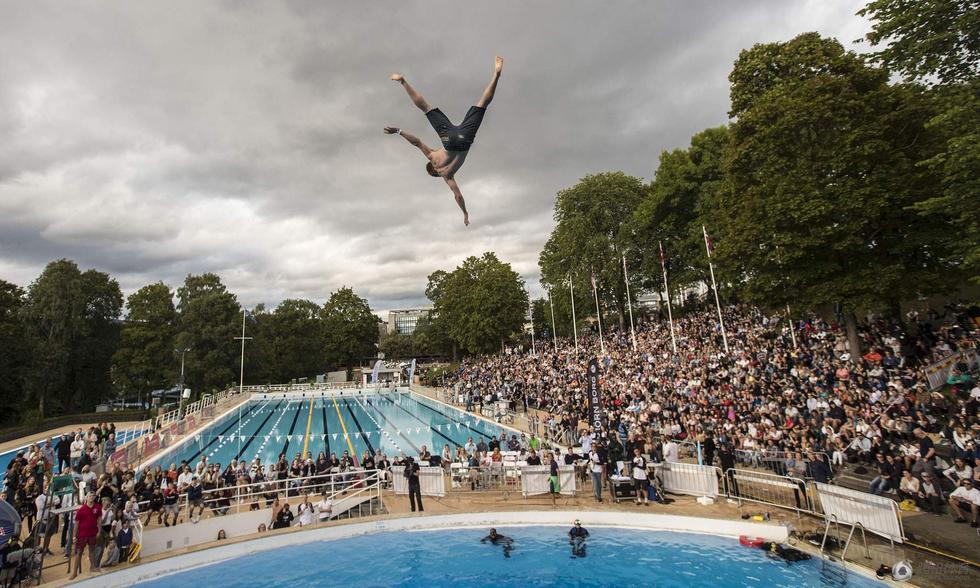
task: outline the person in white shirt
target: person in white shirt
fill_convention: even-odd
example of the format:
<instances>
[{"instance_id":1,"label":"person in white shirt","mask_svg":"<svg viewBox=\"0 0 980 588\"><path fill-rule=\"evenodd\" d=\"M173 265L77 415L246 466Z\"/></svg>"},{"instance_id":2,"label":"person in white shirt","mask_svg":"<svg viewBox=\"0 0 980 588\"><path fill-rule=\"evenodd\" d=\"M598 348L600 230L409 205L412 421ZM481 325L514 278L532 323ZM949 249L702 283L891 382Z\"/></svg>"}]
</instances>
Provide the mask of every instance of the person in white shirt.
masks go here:
<instances>
[{"instance_id":1,"label":"person in white shirt","mask_svg":"<svg viewBox=\"0 0 980 588\"><path fill-rule=\"evenodd\" d=\"M965 461L961 458L958 457L954 459L954 465L944 470L943 475L955 484L959 484L963 480L968 480L972 478L973 474L973 468L965 463Z\"/></svg>"},{"instance_id":2,"label":"person in white shirt","mask_svg":"<svg viewBox=\"0 0 980 588\"><path fill-rule=\"evenodd\" d=\"M324 493L320 501L316 506L320 522L328 521L331 517L333 504L327 493Z\"/></svg>"},{"instance_id":3,"label":"person in white shirt","mask_svg":"<svg viewBox=\"0 0 980 588\"><path fill-rule=\"evenodd\" d=\"M589 454L589 458L592 482L593 482L594 495L597 502L602 502L602 493L603 477L605 465L595 447Z\"/></svg>"},{"instance_id":4,"label":"person in white shirt","mask_svg":"<svg viewBox=\"0 0 980 588\"><path fill-rule=\"evenodd\" d=\"M967 519L965 518L961 509L969 509L972 516L970 527L978 528L978 508L980 508L980 490L973 484L972 480L962 480L959 486L951 494L948 502L955 516L954 522L959 523L966 523Z\"/></svg>"},{"instance_id":5,"label":"person in white shirt","mask_svg":"<svg viewBox=\"0 0 980 588\"><path fill-rule=\"evenodd\" d=\"M679 462L679 445L672 440L668 440L663 446L664 462Z\"/></svg>"},{"instance_id":6,"label":"person in white shirt","mask_svg":"<svg viewBox=\"0 0 980 588\"><path fill-rule=\"evenodd\" d=\"M74 440L70 446L70 461L72 469L76 469L84 451L85 447L85 442L81 435L76 435Z\"/></svg>"},{"instance_id":7,"label":"person in white shirt","mask_svg":"<svg viewBox=\"0 0 980 588\"><path fill-rule=\"evenodd\" d=\"M632 476L636 493L636 504L649 504L647 489L648 478L646 466L646 459L642 457L639 447L634 450L634 456L632 460Z\"/></svg>"},{"instance_id":8,"label":"person in white shirt","mask_svg":"<svg viewBox=\"0 0 980 588\"><path fill-rule=\"evenodd\" d=\"M591 429L586 429L584 433L579 437L579 442L582 447L582 453L587 455L592 452L593 437Z\"/></svg>"},{"instance_id":9,"label":"person in white shirt","mask_svg":"<svg viewBox=\"0 0 980 588\"><path fill-rule=\"evenodd\" d=\"M299 504L297 509L298 513L299 526L308 526L313 524L314 508L313 504L309 500L309 494L305 494L303 502Z\"/></svg>"}]
</instances>

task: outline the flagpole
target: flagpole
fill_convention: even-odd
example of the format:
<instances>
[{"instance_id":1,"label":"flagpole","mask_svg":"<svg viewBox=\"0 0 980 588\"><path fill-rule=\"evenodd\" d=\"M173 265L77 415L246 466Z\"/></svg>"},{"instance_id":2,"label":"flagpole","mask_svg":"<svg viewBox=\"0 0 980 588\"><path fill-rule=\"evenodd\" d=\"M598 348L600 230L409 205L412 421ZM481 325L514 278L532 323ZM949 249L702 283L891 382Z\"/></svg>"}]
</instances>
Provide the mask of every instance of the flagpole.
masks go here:
<instances>
[{"instance_id":1,"label":"flagpole","mask_svg":"<svg viewBox=\"0 0 980 588\"><path fill-rule=\"evenodd\" d=\"M795 335L795 331L792 318L791 318L789 305L787 302L786 309L786 314L788 321L794 349L798 348L797 347L797 341Z\"/></svg>"},{"instance_id":2,"label":"flagpole","mask_svg":"<svg viewBox=\"0 0 980 588\"><path fill-rule=\"evenodd\" d=\"M711 249L709 239L704 224L702 227L709 264L709 269L715 298L719 321L725 352L729 353L729 347L727 341L727 337L724 325L717 288L713 271L713 265L711 261Z\"/></svg>"},{"instance_id":3,"label":"flagpole","mask_svg":"<svg viewBox=\"0 0 980 588\"><path fill-rule=\"evenodd\" d=\"M627 266L625 258L625 255L622 256L623 263L624 275L629 313L632 345L633 351L636 352L637 348L635 335L634 322L633 317L629 284L629 279L627 271Z\"/></svg>"},{"instance_id":4,"label":"flagpole","mask_svg":"<svg viewBox=\"0 0 980 588\"><path fill-rule=\"evenodd\" d=\"M241 354L240 377L240 398L243 393L244 361L245 342L252 337L245 337L246 319L247 310L243 308L242 333L241 337L236 337L235 339L241 339ZM238 441L238 452L241 452L241 407L241 403L239 403L238 412L238 427L236 437Z\"/></svg>"},{"instance_id":5,"label":"flagpole","mask_svg":"<svg viewBox=\"0 0 980 588\"><path fill-rule=\"evenodd\" d=\"M553 327L552 334L553 342L556 352L558 347L557 344L557 336L555 322L553 302L549 290L548 295L549 303L551 312L552 326Z\"/></svg>"},{"instance_id":6,"label":"flagpole","mask_svg":"<svg viewBox=\"0 0 980 588\"><path fill-rule=\"evenodd\" d=\"M665 257L662 242L659 242L660 256L662 267L665 287L665 291L664 291L667 304L670 329L673 353L677 355L677 349L671 305L665 262Z\"/></svg>"},{"instance_id":7,"label":"flagpole","mask_svg":"<svg viewBox=\"0 0 980 588\"><path fill-rule=\"evenodd\" d=\"M533 316L533 301L529 305L529 310L531 326L532 350L532 355L536 356L535 335L534 331Z\"/></svg>"},{"instance_id":8,"label":"flagpole","mask_svg":"<svg viewBox=\"0 0 980 588\"><path fill-rule=\"evenodd\" d=\"M569 284L570 288L571 304L573 328L573 333L576 355L578 352L577 330L576 321L574 299L574 293L573 288L572 281L569 274Z\"/></svg>"},{"instance_id":9,"label":"flagpole","mask_svg":"<svg viewBox=\"0 0 980 588\"><path fill-rule=\"evenodd\" d=\"M597 289L594 271L592 271L591 278L594 294L597 312L597 318L599 335L600 343L601 353L605 354L603 336L602 332L601 315L601 311L599 304L597 293Z\"/></svg>"}]
</instances>

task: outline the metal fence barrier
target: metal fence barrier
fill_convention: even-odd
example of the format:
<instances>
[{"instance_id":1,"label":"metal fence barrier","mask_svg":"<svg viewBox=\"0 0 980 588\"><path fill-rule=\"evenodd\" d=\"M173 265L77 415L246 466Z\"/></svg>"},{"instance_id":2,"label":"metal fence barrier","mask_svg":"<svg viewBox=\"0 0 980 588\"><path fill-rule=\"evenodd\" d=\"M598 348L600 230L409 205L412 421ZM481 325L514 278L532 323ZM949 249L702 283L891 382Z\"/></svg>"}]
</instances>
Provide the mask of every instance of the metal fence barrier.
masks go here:
<instances>
[{"instance_id":1,"label":"metal fence barrier","mask_svg":"<svg viewBox=\"0 0 980 588\"><path fill-rule=\"evenodd\" d=\"M742 501L749 501L776 506L796 511L798 515L803 512L814 513L816 512L807 484L803 479L750 470L731 469L726 472L725 480L726 484L726 494L737 499L741 505Z\"/></svg>"}]
</instances>

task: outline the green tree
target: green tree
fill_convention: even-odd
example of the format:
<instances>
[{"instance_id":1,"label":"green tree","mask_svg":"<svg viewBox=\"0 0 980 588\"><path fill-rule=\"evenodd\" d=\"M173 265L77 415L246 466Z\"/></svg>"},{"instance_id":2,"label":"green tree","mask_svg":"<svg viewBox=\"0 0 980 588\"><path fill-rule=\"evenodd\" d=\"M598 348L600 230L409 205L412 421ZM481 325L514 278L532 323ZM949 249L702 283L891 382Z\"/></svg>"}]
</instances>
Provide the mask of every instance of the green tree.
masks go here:
<instances>
[{"instance_id":1,"label":"green tree","mask_svg":"<svg viewBox=\"0 0 980 588\"><path fill-rule=\"evenodd\" d=\"M187 275L183 286L178 289L178 322L177 349L190 349L185 356L185 385L190 387L197 398L203 392L221 389L238 380L240 343L233 338L240 336L241 322L241 310L234 294L229 292L216 274L207 273L200 275ZM174 365L179 367L179 354L173 359Z\"/></svg>"},{"instance_id":2,"label":"green tree","mask_svg":"<svg viewBox=\"0 0 980 588\"><path fill-rule=\"evenodd\" d=\"M951 227L958 232L957 252L963 258L965 271L975 282L980 282L980 194L980 51L980 4L975 0L875 0L858 13L872 20L873 28L865 38L880 50L871 55L872 59L903 76L906 80L933 86L927 95L937 112L927 125L941 135L944 144L937 153L921 162L939 176L941 191L915 206L916 210L928 218L947 215L952 219Z\"/></svg>"},{"instance_id":3,"label":"green tree","mask_svg":"<svg viewBox=\"0 0 980 588\"><path fill-rule=\"evenodd\" d=\"M358 360L376 357L379 335L379 319L372 311L366 299L357 296L350 287L344 287L332 293L320 313L320 317L325 347L325 357L328 364L334 367L344 366L350 371Z\"/></svg>"},{"instance_id":4,"label":"green tree","mask_svg":"<svg viewBox=\"0 0 980 588\"><path fill-rule=\"evenodd\" d=\"M174 381L174 353L177 322L177 314L173 299L174 294L171 288L160 281L141 288L129 296L126 304L127 316L121 329L119 346L113 357L113 376L116 387L127 397L144 397L150 389L166 387Z\"/></svg>"},{"instance_id":5,"label":"green tree","mask_svg":"<svg viewBox=\"0 0 980 588\"><path fill-rule=\"evenodd\" d=\"M693 136L689 148L662 152L656 175L645 198L637 208L633 220L635 226L633 234L634 248L642 253L639 271L645 277L644 286L652 287L659 292L663 291L662 270L658 243L663 243L671 288L675 291L697 283L708 283L709 277L702 228L706 225L716 241L722 237L720 231L723 223L716 213L721 207L727 192L726 161L731 151L731 134L727 126L705 130Z\"/></svg>"},{"instance_id":6,"label":"green tree","mask_svg":"<svg viewBox=\"0 0 980 588\"><path fill-rule=\"evenodd\" d=\"M31 351L26 343L26 331L22 314L25 293L21 288L12 283L0 280L0 423L12 423L18 421L23 407L24 393L24 379L28 372L30 361Z\"/></svg>"},{"instance_id":7,"label":"green tree","mask_svg":"<svg viewBox=\"0 0 980 588\"><path fill-rule=\"evenodd\" d=\"M275 381L283 382L300 377L311 377L325 372L326 366L324 333L320 320L320 306L313 301L297 299L286 299L279 304L269 318L268 327L260 334L271 339L273 354L272 362L275 367Z\"/></svg>"},{"instance_id":8,"label":"green tree","mask_svg":"<svg viewBox=\"0 0 980 588\"><path fill-rule=\"evenodd\" d=\"M414 336L402 334L395 332L382 335L378 350L383 353L386 359L407 359L411 358L416 354L414 348Z\"/></svg>"},{"instance_id":9,"label":"green tree","mask_svg":"<svg viewBox=\"0 0 980 588\"><path fill-rule=\"evenodd\" d=\"M493 252L487 252L481 257L469 257L450 274L436 274L438 294L434 300L434 314L444 323L448 337L463 349L472 353L490 352L499 349L502 343L520 335L526 319L528 300L523 281L510 265L499 260ZM432 276L427 292L434 291Z\"/></svg>"},{"instance_id":10,"label":"green tree","mask_svg":"<svg viewBox=\"0 0 980 588\"><path fill-rule=\"evenodd\" d=\"M758 45L741 53L730 76L733 150L728 174L733 195L719 215L727 220L725 239L716 244L720 264L734 269L741 278L741 289L749 299L763 304L801 303L807 307L842 303L853 350L859 349L853 312L858 309L895 310L899 302L919 293L928 294L950 286L948 273L954 270L941 220L910 215L908 209L930 195L936 178L917 164L935 145L924 125L931 113L915 88L888 86L886 71L868 66L860 56L845 51L838 42L809 32L788 42Z\"/></svg>"},{"instance_id":11,"label":"green tree","mask_svg":"<svg viewBox=\"0 0 980 588\"><path fill-rule=\"evenodd\" d=\"M932 81L945 85L967 82L977 77L980 60L980 3L975 0L873 0L857 13L871 20L874 25L865 38L874 46L884 46L872 56L875 61L911 80Z\"/></svg>"},{"instance_id":12,"label":"green tree","mask_svg":"<svg viewBox=\"0 0 980 588\"><path fill-rule=\"evenodd\" d=\"M69 412L83 408L92 409L97 402L108 397L111 389L111 359L118 342L118 320L122 306L122 295L117 282L104 273L93 270L81 272L74 262L62 259L50 263L29 288L24 309L28 345L33 352L32 363L26 382L26 388L31 400L37 402L37 416L43 418L52 406L59 411Z\"/></svg>"},{"instance_id":13,"label":"green tree","mask_svg":"<svg viewBox=\"0 0 980 588\"><path fill-rule=\"evenodd\" d=\"M420 318L413 334L413 345L415 354L419 356L451 356L455 362L457 352L457 347L449 337L446 328L445 321L441 321L433 312Z\"/></svg>"},{"instance_id":14,"label":"green tree","mask_svg":"<svg viewBox=\"0 0 980 588\"><path fill-rule=\"evenodd\" d=\"M646 189L639 179L618 171L587 176L573 187L559 192L556 199L554 216L556 225L539 258L543 285L552 290L566 287L571 279L577 291L591 291L591 274L595 275L599 296L604 305L618 311L620 327L625 325L627 308L625 283L622 265L622 255L626 254L630 265L637 265L642 253L636 249L630 250L632 219L635 210L645 197ZM583 308L576 307L580 317L595 311L594 304ZM631 294L635 294L640 283L638 277L631 276Z\"/></svg>"}]
</instances>

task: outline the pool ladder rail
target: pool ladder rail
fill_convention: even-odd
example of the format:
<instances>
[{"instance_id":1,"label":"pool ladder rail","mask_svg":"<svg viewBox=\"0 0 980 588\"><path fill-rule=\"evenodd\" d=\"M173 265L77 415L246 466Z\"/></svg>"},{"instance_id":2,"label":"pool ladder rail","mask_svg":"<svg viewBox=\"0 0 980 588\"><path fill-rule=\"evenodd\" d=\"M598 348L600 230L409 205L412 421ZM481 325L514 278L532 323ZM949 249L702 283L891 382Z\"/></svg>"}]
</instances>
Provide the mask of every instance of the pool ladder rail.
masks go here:
<instances>
[{"instance_id":1,"label":"pool ladder rail","mask_svg":"<svg viewBox=\"0 0 980 588\"><path fill-rule=\"evenodd\" d=\"M834 514L825 521L825 529L820 548L820 552L823 557L821 569L821 577L825 584L829 586L843 587L847 584L846 559L846 554L854 535L856 529L860 528L865 550L865 559L870 560L872 559L864 525L860 522L853 523L841 550L839 557L835 558L827 549L826 544L832 522L836 527L837 545L840 545L840 531L839 522ZM839 567L834 565L839 562Z\"/></svg>"}]
</instances>

